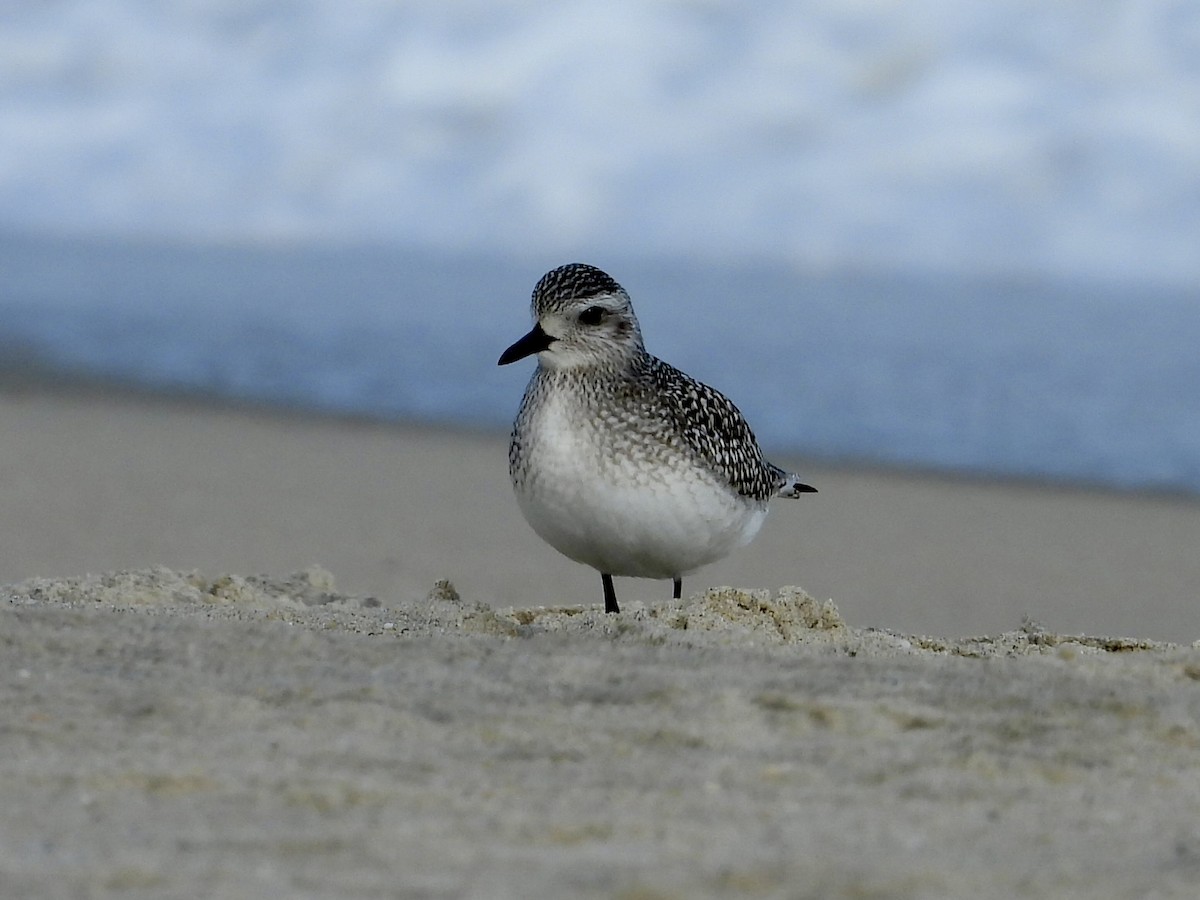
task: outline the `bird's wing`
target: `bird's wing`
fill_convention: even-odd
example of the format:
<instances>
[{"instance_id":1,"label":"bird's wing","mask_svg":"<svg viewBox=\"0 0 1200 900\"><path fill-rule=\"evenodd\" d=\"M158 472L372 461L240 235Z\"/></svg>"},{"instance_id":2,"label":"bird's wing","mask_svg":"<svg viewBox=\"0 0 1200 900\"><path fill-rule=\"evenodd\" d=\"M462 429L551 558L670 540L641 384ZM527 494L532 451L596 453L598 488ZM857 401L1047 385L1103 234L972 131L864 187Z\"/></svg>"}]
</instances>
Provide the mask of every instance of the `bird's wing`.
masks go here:
<instances>
[{"instance_id":1,"label":"bird's wing","mask_svg":"<svg viewBox=\"0 0 1200 900\"><path fill-rule=\"evenodd\" d=\"M766 463L754 434L738 408L723 394L658 359L652 359L646 373L653 389L661 399L687 448L723 475L738 493L759 500L768 500L784 485L775 468Z\"/></svg>"}]
</instances>

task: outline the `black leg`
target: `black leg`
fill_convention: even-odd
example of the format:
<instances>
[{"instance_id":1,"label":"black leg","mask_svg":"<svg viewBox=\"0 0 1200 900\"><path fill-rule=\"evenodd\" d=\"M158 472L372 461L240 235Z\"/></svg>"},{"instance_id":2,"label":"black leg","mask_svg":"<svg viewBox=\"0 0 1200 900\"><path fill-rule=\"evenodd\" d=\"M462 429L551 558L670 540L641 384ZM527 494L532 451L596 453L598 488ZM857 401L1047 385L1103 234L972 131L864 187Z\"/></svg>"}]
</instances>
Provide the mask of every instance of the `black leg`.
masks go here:
<instances>
[{"instance_id":1,"label":"black leg","mask_svg":"<svg viewBox=\"0 0 1200 900\"><path fill-rule=\"evenodd\" d=\"M618 613L620 612L616 597L611 575L602 572L602 579L604 592L605 606L605 613Z\"/></svg>"},{"instance_id":2,"label":"black leg","mask_svg":"<svg viewBox=\"0 0 1200 900\"><path fill-rule=\"evenodd\" d=\"M673 585L673 599L681 599L682 585L682 578L675 578Z\"/></svg>"}]
</instances>

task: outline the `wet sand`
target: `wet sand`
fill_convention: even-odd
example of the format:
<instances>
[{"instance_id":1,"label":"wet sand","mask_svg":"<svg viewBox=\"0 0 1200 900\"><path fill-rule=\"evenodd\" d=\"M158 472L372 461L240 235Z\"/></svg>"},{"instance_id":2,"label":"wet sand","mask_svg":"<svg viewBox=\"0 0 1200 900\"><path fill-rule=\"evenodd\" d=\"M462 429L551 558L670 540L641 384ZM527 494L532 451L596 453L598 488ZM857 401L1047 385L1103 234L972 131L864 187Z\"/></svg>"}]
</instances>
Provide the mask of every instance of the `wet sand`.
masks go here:
<instances>
[{"instance_id":1,"label":"wet sand","mask_svg":"<svg viewBox=\"0 0 1200 900\"><path fill-rule=\"evenodd\" d=\"M605 617L596 575L557 558L521 522L504 475L504 437L289 417L93 392L29 390L0 393L0 509L4 723L0 743L0 897L1043 897L1194 897L1200 881L1200 589L1200 503L1177 500L800 465L821 494L778 504L755 545L685 582L685 601L670 602L670 584L617 580L625 613Z\"/></svg>"}]
</instances>

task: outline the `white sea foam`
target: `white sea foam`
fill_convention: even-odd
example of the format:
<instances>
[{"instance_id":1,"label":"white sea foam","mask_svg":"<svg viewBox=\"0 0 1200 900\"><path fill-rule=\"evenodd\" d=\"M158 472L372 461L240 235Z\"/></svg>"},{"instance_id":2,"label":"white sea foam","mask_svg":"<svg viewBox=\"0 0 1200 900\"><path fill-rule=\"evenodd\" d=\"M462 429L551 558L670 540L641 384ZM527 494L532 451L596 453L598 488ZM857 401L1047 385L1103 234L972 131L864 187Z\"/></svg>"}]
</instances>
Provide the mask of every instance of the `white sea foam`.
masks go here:
<instances>
[{"instance_id":1,"label":"white sea foam","mask_svg":"<svg viewBox=\"0 0 1200 900\"><path fill-rule=\"evenodd\" d=\"M1200 7L1192 0L1009 2L970 0L763 2L457 2L210 0L174 3L66 1L8 4L0 37L0 224L7 228L227 239L372 239L502 251L530 248L566 256L629 252L753 255L806 264L876 263L1120 276L1137 280L1196 278L1200 267Z\"/></svg>"}]
</instances>

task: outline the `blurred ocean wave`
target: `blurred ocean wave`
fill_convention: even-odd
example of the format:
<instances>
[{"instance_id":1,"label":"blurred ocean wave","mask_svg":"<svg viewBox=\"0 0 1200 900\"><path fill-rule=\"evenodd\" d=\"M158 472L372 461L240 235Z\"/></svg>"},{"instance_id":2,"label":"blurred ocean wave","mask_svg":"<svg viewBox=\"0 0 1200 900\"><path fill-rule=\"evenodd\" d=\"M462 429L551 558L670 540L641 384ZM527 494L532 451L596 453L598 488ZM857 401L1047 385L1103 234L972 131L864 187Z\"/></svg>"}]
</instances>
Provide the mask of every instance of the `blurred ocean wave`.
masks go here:
<instances>
[{"instance_id":1,"label":"blurred ocean wave","mask_svg":"<svg viewBox=\"0 0 1200 900\"><path fill-rule=\"evenodd\" d=\"M213 0L168 4L130 0L9 3L0 37L0 228L49 232L213 240L383 241L455 249L576 256L614 253L732 259L767 258L805 267L867 265L1195 283L1200 262L1200 7L1191 0L992 2L987 0L694 2L459 2Z\"/></svg>"}]
</instances>

